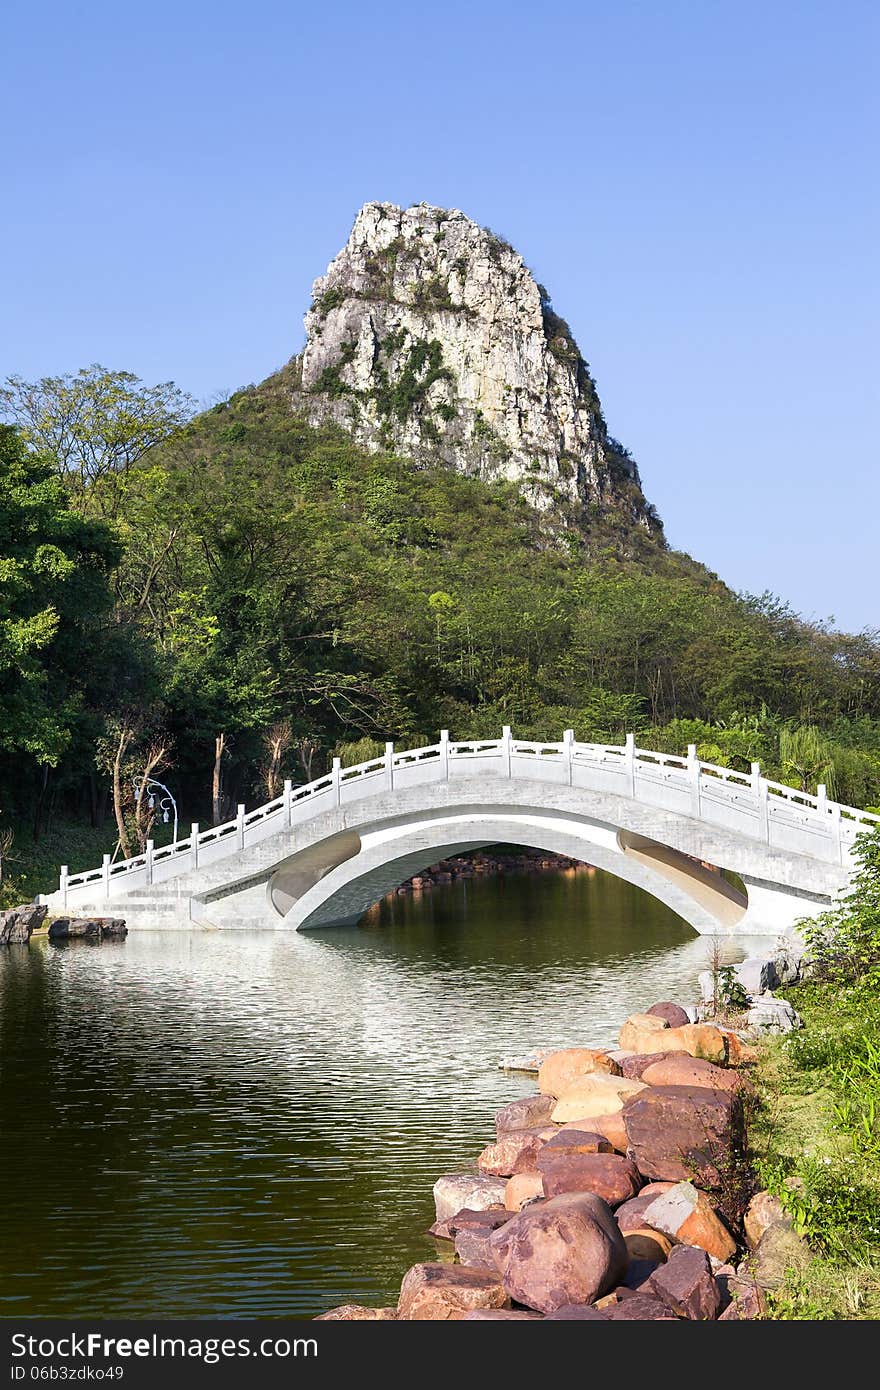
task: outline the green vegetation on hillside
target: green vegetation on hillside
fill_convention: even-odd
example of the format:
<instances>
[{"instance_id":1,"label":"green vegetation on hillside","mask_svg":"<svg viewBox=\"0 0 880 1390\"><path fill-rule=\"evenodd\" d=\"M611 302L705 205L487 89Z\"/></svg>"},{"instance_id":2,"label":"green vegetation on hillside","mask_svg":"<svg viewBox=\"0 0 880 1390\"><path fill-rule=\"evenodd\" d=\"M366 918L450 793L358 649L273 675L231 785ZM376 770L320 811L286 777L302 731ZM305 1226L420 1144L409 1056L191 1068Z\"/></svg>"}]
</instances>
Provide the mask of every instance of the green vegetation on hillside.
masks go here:
<instances>
[{"instance_id":1,"label":"green vegetation on hillside","mask_svg":"<svg viewBox=\"0 0 880 1390\"><path fill-rule=\"evenodd\" d=\"M87 440L31 466L73 481L71 504L52 477L55 513L39 521L48 545L58 524L83 530L92 588L73 608L49 594L38 601L54 634L41 648L36 677L9 665L11 728L0 745L0 829L15 825L18 846L51 813L103 825L107 850L115 842L111 788L114 765L125 833L140 840L146 829L133 823L130 784L153 756L175 786L183 823L224 815L237 800L262 800L284 775L302 780L320 773L335 750L358 740L434 738L442 726L458 737L497 735L505 722L523 736L557 739L568 726L582 739L618 741L633 728L642 744L680 752L692 741L707 760L745 769L759 759L768 773L806 788L833 781L838 796L862 804L880 801L880 646L874 635L849 636L801 619L775 597L738 597L690 557L670 551L648 530L597 513L585 526L558 508L539 514L510 483L485 483L442 467L418 467L389 453L367 454L339 428L311 429L287 407L292 368L181 425L182 398L170 388L149 421L159 442L90 477L82 456ZM70 730L60 744L27 746L19 702L37 688L64 711ZM8 430L2 486L15 488L23 451ZM40 434L15 396L23 439L51 450L51 433ZM6 525L3 554L21 543L15 516ZM137 385L123 373L127 410ZM106 395L114 376L95 368Z\"/></svg>"}]
</instances>

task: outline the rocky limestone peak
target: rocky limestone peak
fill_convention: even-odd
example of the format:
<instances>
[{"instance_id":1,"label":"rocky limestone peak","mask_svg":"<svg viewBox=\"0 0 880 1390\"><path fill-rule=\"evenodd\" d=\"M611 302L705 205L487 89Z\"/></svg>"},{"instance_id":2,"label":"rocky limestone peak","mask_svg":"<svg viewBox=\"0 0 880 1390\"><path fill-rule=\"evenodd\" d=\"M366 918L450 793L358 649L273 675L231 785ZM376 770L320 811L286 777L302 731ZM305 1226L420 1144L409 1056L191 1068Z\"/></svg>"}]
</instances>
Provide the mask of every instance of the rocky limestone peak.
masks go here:
<instances>
[{"instance_id":1,"label":"rocky limestone peak","mask_svg":"<svg viewBox=\"0 0 880 1390\"><path fill-rule=\"evenodd\" d=\"M532 502L544 508L563 501L622 514L628 522L659 531L655 513L644 499L635 462L608 434L594 382L565 321L554 313L547 295L512 245L459 212L420 204L405 209L373 201L359 211L348 242L313 286L313 301L305 317L307 339L291 404L315 424L335 420L368 449L390 448L417 461L443 461L463 472L520 482Z\"/></svg>"}]
</instances>

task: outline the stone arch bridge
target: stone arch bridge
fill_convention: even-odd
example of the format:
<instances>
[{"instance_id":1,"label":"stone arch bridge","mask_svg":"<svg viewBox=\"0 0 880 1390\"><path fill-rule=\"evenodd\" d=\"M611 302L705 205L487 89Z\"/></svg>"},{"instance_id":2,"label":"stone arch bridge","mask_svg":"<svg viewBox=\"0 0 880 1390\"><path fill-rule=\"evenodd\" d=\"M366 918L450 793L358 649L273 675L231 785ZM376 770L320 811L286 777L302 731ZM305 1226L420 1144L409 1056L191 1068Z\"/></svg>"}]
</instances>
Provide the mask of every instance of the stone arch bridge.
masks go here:
<instances>
[{"instance_id":1,"label":"stone arch bridge","mask_svg":"<svg viewBox=\"0 0 880 1390\"><path fill-rule=\"evenodd\" d=\"M505 728L500 739L451 742L445 730L435 745L399 752L389 743L383 756L344 770L337 758L330 773L303 787L285 784L282 796L249 813L240 805L235 820L157 848L148 842L144 854L72 876L63 866L58 891L41 899L55 913L124 915L130 927L309 928L352 924L383 895L439 859L502 841L570 856L632 882L669 906L698 932L778 934L827 908L850 883L854 838L880 817L830 801L821 786L816 797L763 778L757 764L746 774L699 761L693 746L684 758L638 748L632 735L620 746L576 742L569 730L557 744L522 741ZM740 878L744 892L716 870L727 869Z\"/></svg>"}]
</instances>

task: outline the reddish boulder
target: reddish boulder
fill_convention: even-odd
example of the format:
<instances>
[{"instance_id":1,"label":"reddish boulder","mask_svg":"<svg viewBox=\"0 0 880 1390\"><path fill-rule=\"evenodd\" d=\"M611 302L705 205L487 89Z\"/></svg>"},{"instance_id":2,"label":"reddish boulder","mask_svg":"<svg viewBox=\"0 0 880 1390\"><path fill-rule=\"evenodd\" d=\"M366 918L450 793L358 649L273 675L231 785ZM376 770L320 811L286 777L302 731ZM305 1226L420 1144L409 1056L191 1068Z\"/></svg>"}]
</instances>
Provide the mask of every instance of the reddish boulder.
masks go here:
<instances>
[{"instance_id":1,"label":"reddish boulder","mask_svg":"<svg viewBox=\"0 0 880 1390\"><path fill-rule=\"evenodd\" d=\"M567 1192L592 1192L603 1198L613 1209L638 1193L641 1181L637 1168L629 1159L615 1153L569 1153L564 1150L557 1150L553 1153L542 1152L538 1157L538 1169L542 1176L545 1194L551 1198Z\"/></svg>"},{"instance_id":2,"label":"reddish boulder","mask_svg":"<svg viewBox=\"0 0 880 1390\"><path fill-rule=\"evenodd\" d=\"M675 1316L661 1299L647 1292L625 1290L627 1296L604 1309L604 1319L613 1321L634 1320L676 1320Z\"/></svg>"},{"instance_id":3,"label":"reddish boulder","mask_svg":"<svg viewBox=\"0 0 880 1390\"><path fill-rule=\"evenodd\" d=\"M723 1308L718 1320L758 1320L764 1317L766 1310L766 1303L764 1292L756 1282L749 1278L735 1275L717 1277L719 1293Z\"/></svg>"},{"instance_id":4,"label":"reddish boulder","mask_svg":"<svg viewBox=\"0 0 880 1390\"><path fill-rule=\"evenodd\" d=\"M681 1182L653 1200L643 1213L643 1225L667 1234L676 1243L698 1247L715 1259L723 1263L731 1258L736 1249L735 1241L715 1210L708 1195L687 1182Z\"/></svg>"},{"instance_id":5,"label":"reddish boulder","mask_svg":"<svg viewBox=\"0 0 880 1390\"><path fill-rule=\"evenodd\" d=\"M577 1130L598 1133L606 1138L616 1152L625 1153L628 1142L622 1113L618 1111L567 1123L561 1128L568 1133Z\"/></svg>"},{"instance_id":6,"label":"reddish boulder","mask_svg":"<svg viewBox=\"0 0 880 1390\"><path fill-rule=\"evenodd\" d=\"M719 1168L733 1151L742 1147L742 1109L739 1097L729 1091L685 1086L650 1087L626 1102L623 1115L628 1141L628 1153L645 1178L678 1181L694 1178L709 1187L718 1187L722 1181Z\"/></svg>"},{"instance_id":7,"label":"reddish boulder","mask_svg":"<svg viewBox=\"0 0 880 1390\"><path fill-rule=\"evenodd\" d=\"M604 1312L591 1304L567 1304L557 1308L554 1312L547 1314L545 1320L606 1320Z\"/></svg>"},{"instance_id":8,"label":"reddish boulder","mask_svg":"<svg viewBox=\"0 0 880 1390\"><path fill-rule=\"evenodd\" d=\"M506 1185L504 1178L470 1174L443 1175L436 1181L433 1188L435 1204L436 1223L444 1223L463 1208L482 1209L492 1206L503 1205Z\"/></svg>"},{"instance_id":9,"label":"reddish boulder","mask_svg":"<svg viewBox=\"0 0 880 1390\"><path fill-rule=\"evenodd\" d=\"M494 1142L488 1145L478 1156L477 1165L481 1173L496 1176L510 1177L516 1173L535 1170L537 1156L544 1144L558 1132L552 1125L517 1131L506 1131Z\"/></svg>"},{"instance_id":10,"label":"reddish boulder","mask_svg":"<svg viewBox=\"0 0 880 1390\"><path fill-rule=\"evenodd\" d=\"M544 1197L543 1181L540 1173L536 1170L528 1172L516 1174L509 1179L505 1191L505 1206L508 1211L518 1212L525 1204Z\"/></svg>"},{"instance_id":11,"label":"reddish boulder","mask_svg":"<svg viewBox=\"0 0 880 1390\"><path fill-rule=\"evenodd\" d=\"M461 1320L473 1321L478 1320L491 1320L495 1321L506 1320L542 1320L542 1314L533 1311L508 1309L476 1309L465 1314Z\"/></svg>"},{"instance_id":12,"label":"reddish boulder","mask_svg":"<svg viewBox=\"0 0 880 1390\"><path fill-rule=\"evenodd\" d=\"M544 1156L548 1159L554 1159L560 1155L614 1153L614 1146L605 1136L580 1127L580 1122L576 1128L565 1128L557 1131L553 1137L544 1145Z\"/></svg>"},{"instance_id":13,"label":"reddish boulder","mask_svg":"<svg viewBox=\"0 0 880 1390\"><path fill-rule=\"evenodd\" d=\"M528 1129L549 1123L555 1101L554 1097L547 1095L530 1095L513 1101L497 1112L495 1117L496 1131L499 1137L505 1132Z\"/></svg>"},{"instance_id":14,"label":"reddish boulder","mask_svg":"<svg viewBox=\"0 0 880 1390\"><path fill-rule=\"evenodd\" d=\"M499 1207L485 1209L464 1209L451 1218L448 1224L452 1237L464 1231L494 1230L506 1223L510 1218L510 1213L505 1208Z\"/></svg>"},{"instance_id":15,"label":"reddish boulder","mask_svg":"<svg viewBox=\"0 0 880 1390\"><path fill-rule=\"evenodd\" d=\"M506 1210L491 1209L484 1211L463 1211L450 1221L449 1226L454 1236L456 1253L462 1265L493 1268L494 1260L489 1241L491 1234L511 1218L511 1213Z\"/></svg>"},{"instance_id":16,"label":"reddish boulder","mask_svg":"<svg viewBox=\"0 0 880 1390\"><path fill-rule=\"evenodd\" d=\"M477 1308L503 1308L508 1305L508 1299L496 1270L488 1268L476 1268L444 1263L424 1263L413 1266L404 1277L398 1304L398 1317L403 1320L460 1320L468 1312Z\"/></svg>"},{"instance_id":17,"label":"reddish boulder","mask_svg":"<svg viewBox=\"0 0 880 1390\"><path fill-rule=\"evenodd\" d=\"M573 1082L586 1075L598 1073L620 1075L620 1069L604 1050L585 1048L569 1048L549 1054L542 1063L538 1076L539 1090L546 1095L557 1097L570 1087Z\"/></svg>"},{"instance_id":18,"label":"reddish boulder","mask_svg":"<svg viewBox=\"0 0 880 1390\"><path fill-rule=\"evenodd\" d=\"M653 1062L644 1069L641 1078L649 1086L693 1086L720 1090L737 1091L750 1086L746 1078L734 1070L716 1065L703 1059L692 1057L686 1053L669 1053L664 1057Z\"/></svg>"},{"instance_id":19,"label":"reddish boulder","mask_svg":"<svg viewBox=\"0 0 880 1390\"><path fill-rule=\"evenodd\" d=\"M624 1276L628 1260L625 1243L608 1205L593 1193L580 1192L561 1195L525 1208L491 1236L491 1246L507 1293L515 1301L547 1314L568 1303L591 1303Z\"/></svg>"},{"instance_id":20,"label":"reddish boulder","mask_svg":"<svg viewBox=\"0 0 880 1390\"><path fill-rule=\"evenodd\" d=\"M680 1245L672 1249L667 1260L650 1278L650 1290L664 1302L676 1316L693 1320L715 1320L720 1310L720 1292L713 1276L708 1254L703 1250L693 1246Z\"/></svg>"},{"instance_id":21,"label":"reddish boulder","mask_svg":"<svg viewBox=\"0 0 880 1390\"><path fill-rule=\"evenodd\" d=\"M371 1308L360 1305L351 1304L335 1307L318 1316L313 1320L350 1320L354 1321L371 1320L396 1320L398 1316L397 1308Z\"/></svg>"},{"instance_id":22,"label":"reddish boulder","mask_svg":"<svg viewBox=\"0 0 880 1390\"><path fill-rule=\"evenodd\" d=\"M647 1015L665 1019L671 1028L687 1025L691 1020L685 1010L678 1004L664 1001L653 1005L646 1011Z\"/></svg>"},{"instance_id":23,"label":"reddish boulder","mask_svg":"<svg viewBox=\"0 0 880 1390\"><path fill-rule=\"evenodd\" d=\"M620 1062L621 1073L626 1079L642 1080L644 1071L654 1063L661 1061L671 1054L659 1051L652 1053L634 1053L626 1055Z\"/></svg>"}]
</instances>

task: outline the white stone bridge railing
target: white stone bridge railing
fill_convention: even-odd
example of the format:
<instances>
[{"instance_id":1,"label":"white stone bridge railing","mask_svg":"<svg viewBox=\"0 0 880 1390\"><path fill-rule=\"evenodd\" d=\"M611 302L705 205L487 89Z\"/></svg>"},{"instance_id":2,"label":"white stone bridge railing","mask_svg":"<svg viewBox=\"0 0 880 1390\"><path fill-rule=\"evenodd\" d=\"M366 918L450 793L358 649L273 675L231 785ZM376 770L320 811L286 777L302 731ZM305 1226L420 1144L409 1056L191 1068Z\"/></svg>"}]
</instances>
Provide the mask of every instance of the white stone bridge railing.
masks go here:
<instances>
[{"instance_id":1,"label":"white stone bridge railing","mask_svg":"<svg viewBox=\"0 0 880 1390\"><path fill-rule=\"evenodd\" d=\"M880 816L830 801L820 785L816 797L763 777L756 762L747 774L700 761L692 744L686 758L637 748L633 734L621 745L578 743L569 729L559 743L543 743L516 739L506 727L500 739L451 742L445 730L437 744L400 752L389 742L382 756L344 769L336 758L329 773L301 787L285 782L282 796L250 812L239 804L236 819L202 832L196 822L187 837L157 849L149 840L144 853L115 863L106 854L100 868L71 875L62 865L59 888L62 903L112 898L212 864L337 807L404 787L465 778L515 777L621 795L650 806L687 815L780 849L839 865L849 864L852 845L858 833L879 823Z\"/></svg>"}]
</instances>

